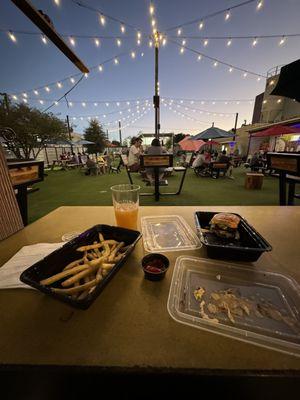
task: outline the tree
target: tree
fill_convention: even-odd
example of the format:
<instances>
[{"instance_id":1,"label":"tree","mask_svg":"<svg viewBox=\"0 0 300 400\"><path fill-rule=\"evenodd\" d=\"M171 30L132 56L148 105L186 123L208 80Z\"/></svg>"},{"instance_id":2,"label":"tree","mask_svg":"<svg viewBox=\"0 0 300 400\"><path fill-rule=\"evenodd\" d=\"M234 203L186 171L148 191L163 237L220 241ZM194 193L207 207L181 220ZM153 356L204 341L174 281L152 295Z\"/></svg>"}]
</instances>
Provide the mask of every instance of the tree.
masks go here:
<instances>
[{"instance_id":1,"label":"tree","mask_svg":"<svg viewBox=\"0 0 300 400\"><path fill-rule=\"evenodd\" d=\"M174 137L174 144L180 143L179 142L183 139L184 139L186 135L182 133L177 133L179 134L175 134Z\"/></svg>"},{"instance_id":2,"label":"tree","mask_svg":"<svg viewBox=\"0 0 300 400\"><path fill-rule=\"evenodd\" d=\"M4 104L0 101L0 126L2 129L9 128L13 130L15 134L10 139L7 143L8 150L12 151L17 158L29 159L33 149L37 150L34 154L36 158L40 151L48 143L53 143L59 140L67 140L67 129L65 123L51 113L44 113L35 108L31 108L25 104L19 104L15 105L9 104L9 112L7 112Z\"/></svg>"},{"instance_id":3,"label":"tree","mask_svg":"<svg viewBox=\"0 0 300 400\"><path fill-rule=\"evenodd\" d=\"M130 145L132 137L130 136L129 136L123 139L123 146L131 147L130 146Z\"/></svg>"},{"instance_id":4,"label":"tree","mask_svg":"<svg viewBox=\"0 0 300 400\"><path fill-rule=\"evenodd\" d=\"M119 141L114 140L113 139L112 144L117 146L120 147L121 146Z\"/></svg>"},{"instance_id":5,"label":"tree","mask_svg":"<svg viewBox=\"0 0 300 400\"><path fill-rule=\"evenodd\" d=\"M169 149L167 150L171 149L172 145L172 139L170 138L169 137L166 141L165 145L166 149Z\"/></svg>"},{"instance_id":6,"label":"tree","mask_svg":"<svg viewBox=\"0 0 300 400\"><path fill-rule=\"evenodd\" d=\"M95 119L92 119L89 124L89 127L85 129L84 134L84 139L95 143L87 146L87 149L89 154L97 153L101 153L104 150L106 141L106 136L101 124Z\"/></svg>"}]
</instances>

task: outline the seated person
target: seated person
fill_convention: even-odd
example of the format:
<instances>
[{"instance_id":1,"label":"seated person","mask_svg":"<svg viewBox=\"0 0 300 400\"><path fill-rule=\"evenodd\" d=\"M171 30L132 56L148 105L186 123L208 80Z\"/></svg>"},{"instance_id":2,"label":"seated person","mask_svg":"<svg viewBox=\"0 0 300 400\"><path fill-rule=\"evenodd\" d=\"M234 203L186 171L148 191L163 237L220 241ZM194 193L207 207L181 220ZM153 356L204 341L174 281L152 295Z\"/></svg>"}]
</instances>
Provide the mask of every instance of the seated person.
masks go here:
<instances>
[{"instance_id":1,"label":"seated person","mask_svg":"<svg viewBox=\"0 0 300 400\"><path fill-rule=\"evenodd\" d=\"M86 166L87 168L87 172L84 174L88 175L92 175L91 174L95 175L97 172L97 167L98 169L96 162L89 158L91 157L87 156Z\"/></svg>"},{"instance_id":2,"label":"seated person","mask_svg":"<svg viewBox=\"0 0 300 400\"><path fill-rule=\"evenodd\" d=\"M151 143L151 145L147 150L147 154L150 155L161 155L166 153L166 151L160 146L160 142L159 139L153 139ZM146 168L146 175L149 180L150 184L154 183L154 168ZM159 181L161 180L164 174L164 168L159 168Z\"/></svg>"},{"instance_id":3,"label":"seated person","mask_svg":"<svg viewBox=\"0 0 300 400\"><path fill-rule=\"evenodd\" d=\"M202 169L204 168L206 163L205 160L204 150L202 150L196 157L192 164L192 168L196 169Z\"/></svg>"},{"instance_id":4,"label":"seated person","mask_svg":"<svg viewBox=\"0 0 300 400\"><path fill-rule=\"evenodd\" d=\"M77 155L73 152L72 154L71 161L70 159L71 163L78 164L79 164L79 160Z\"/></svg>"},{"instance_id":5,"label":"seated person","mask_svg":"<svg viewBox=\"0 0 300 400\"><path fill-rule=\"evenodd\" d=\"M106 173L106 170L107 164L103 156L99 155L97 158L97 162L100 168L100 170L102 173Z\"/></svg>"},{"instance_id":6,"label":"seated person","mask_svg":"<svg viewBox=\"0 0 300 400\"><path fill-rule=\"evenodd\" d=\"M252 158L250 162L250 165L251 171L259 171L260 168L263 168L264 164L262 158L262 156L257 153L255 153Z\"/></svg>"},{"instance_id":7,"label":"seated person","mask_svg":"<svg viewBox=\"0 0 300 400\"><path fill-rule=\"evenodd\" d=\"M234 179L233 175L232 177L233 167L233 163L232 158L226 155L226 150L223 150L220 156L218 158L216 163L227 164L228 167L227 168L226 174L230 179Z\"/></svg>"},{"instance_id":8,"label":"seated person","mask_svg":"<svg viewBox=\"0 0 300 400\"><path fill-rule=\"evenodd\" d=\"M138 172L140 169L140 155L142 154L143 150L141 145L142 143L142 139L134 137L131 142L131 146L129 151L128 160L128 167L131 172Z\"/></svg>"}]
</instances>

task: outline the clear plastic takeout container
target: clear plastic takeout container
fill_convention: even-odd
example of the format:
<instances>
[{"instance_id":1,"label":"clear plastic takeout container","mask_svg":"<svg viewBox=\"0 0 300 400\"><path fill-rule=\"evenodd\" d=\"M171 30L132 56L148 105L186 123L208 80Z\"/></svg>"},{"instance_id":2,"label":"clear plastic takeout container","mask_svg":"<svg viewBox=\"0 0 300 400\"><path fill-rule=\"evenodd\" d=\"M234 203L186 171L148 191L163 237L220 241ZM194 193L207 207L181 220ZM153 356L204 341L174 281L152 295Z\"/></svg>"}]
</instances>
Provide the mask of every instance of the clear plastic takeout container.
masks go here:
<instances>
[{"instance_id":1,"label":"clear plastic takeout container","mask_svg":"<svg viewBox=\"0 0 300 400\"><path fill-rule=\"evenodd\" d=\"M190 250L194 250L199 248L202 246L200 240L187 223L181 216L175 215L158 215L160 216L142 217L141 220L141 225L143 236L144 247L147 252L166 252Z\"/></svg>"},{"instance_id":2,"label":"clear plastic takeout container","mask_svg":"<svg viewBox=\"0 0 300 400\"><path fill-rule=\"evenodd\" d=\"M167 305L169 314L178 322L211 332L249 343L300 357L300 287L293 278L277 273L248 268L243 266L221 261L191 257L182 256L177 259L173 274ZM271 305L276 318L267 316L252 312L248 315L244 311L242 316L234 315L234 322L231 321L226 312L210 313L207 306L213 302L211 293L222 293L229 290L238 294L239 298L250 300L251 304L259 305L257 309L262 305ZM205 319L200 311L200 304L204 300L204 311L209 318L216 318L218 322ZM195 298L194 291L202 287L205 291L200 300ZM282 317L278 319L278 311Z\"/></svg>"}]
</instances>

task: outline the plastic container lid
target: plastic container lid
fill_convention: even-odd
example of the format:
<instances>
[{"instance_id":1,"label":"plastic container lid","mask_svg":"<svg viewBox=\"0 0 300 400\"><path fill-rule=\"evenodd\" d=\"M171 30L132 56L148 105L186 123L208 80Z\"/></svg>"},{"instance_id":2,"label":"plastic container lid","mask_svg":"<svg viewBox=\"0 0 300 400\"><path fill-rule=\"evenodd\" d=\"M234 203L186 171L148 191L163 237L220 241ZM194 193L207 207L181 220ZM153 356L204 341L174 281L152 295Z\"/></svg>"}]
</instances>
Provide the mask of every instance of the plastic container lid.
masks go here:
<instances>
[{"instance_id":1,"label":"plastic container lid","mask_svg":"<svg viewBox=\"0 0 300 400\"><path fill-rule=\"evenodd\" d=\"M194 250L202 247L200 240L183 218L177 215L160 215L162 216L141 217L141 225L145 250L149 252L167 252L189 250Z\"/></svg>"},{"instance_id":2,"label":"plastic container lid","mask_svg":"<svg viewBox=\"0 0 300 400\"><path fill-rule=\"evenodd\" d=\"M177 322L242 341L293 355L300 356L300 288L295 280L282 274L248 268L240 265L214 260L182 256L177 259L173 274L167 305L169 313ZM241 312L239 316L231 311L234 322L230 320L228 312L206 307L209 303L213 304L215 296L211 297L212 293L223 293L229 290L237 295L239 299L246 299L256 308L250 308L250 313ZM201 298L202 288L199 292L200 299L196 300L194 291L202 287L205 291ZM272 316L258 312L265 308L271 312ZM218 322L205 319L205 317L218 319ZM203 310L206 316L201 312L200 305L203 300ZM213 315L208 309L215 311Z\"/></svg>"}]
</instances>

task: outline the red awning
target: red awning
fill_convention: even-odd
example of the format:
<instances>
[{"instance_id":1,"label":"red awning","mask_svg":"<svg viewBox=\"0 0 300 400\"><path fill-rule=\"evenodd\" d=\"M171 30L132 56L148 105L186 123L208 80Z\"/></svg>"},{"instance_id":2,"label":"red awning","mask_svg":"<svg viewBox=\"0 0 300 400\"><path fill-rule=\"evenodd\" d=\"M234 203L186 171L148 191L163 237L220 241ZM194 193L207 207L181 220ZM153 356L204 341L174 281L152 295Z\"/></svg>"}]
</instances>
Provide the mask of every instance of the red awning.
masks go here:
<instances>
[{"instance_id":1,"label":"red awning","mask_svg":"<svg viewBox=\"0 0 300 400\"><path fill-rule=\"evenodd\" d=\"M300 128L293 127L291 126L280 125L276 125L267 129L251 134L251 137L262 137L275 136L279 136L285 134L300 134Z\"/></svg>"},{"instance_id":2,"label":"red awning","mask_svg":"<svg viewBox=\"0 0 300 400\"><path fill-rule=\"evenodd\" d=\"M201 140L191 140L193 139L189 136L187 136L178 143L181 149L187 151L199 151L199 149L207 142L205 142Z\"/></svg>"}]
</instances>

